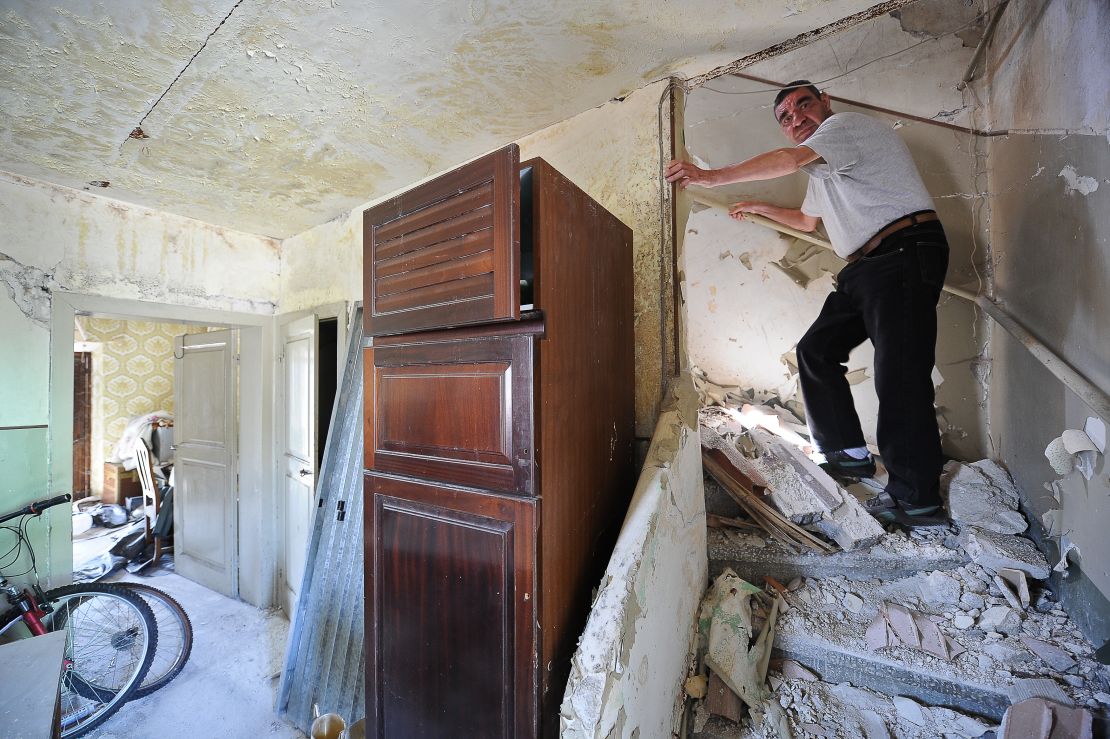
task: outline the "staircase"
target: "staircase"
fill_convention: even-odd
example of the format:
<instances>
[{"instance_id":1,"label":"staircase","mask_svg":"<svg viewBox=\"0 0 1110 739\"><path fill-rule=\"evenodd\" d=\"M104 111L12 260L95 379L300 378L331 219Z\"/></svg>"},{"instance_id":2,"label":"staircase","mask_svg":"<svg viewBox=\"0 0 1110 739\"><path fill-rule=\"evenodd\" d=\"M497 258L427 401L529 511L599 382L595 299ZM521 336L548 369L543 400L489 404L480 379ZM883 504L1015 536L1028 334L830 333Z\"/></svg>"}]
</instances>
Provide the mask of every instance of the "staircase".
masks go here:
<instances>
[{"instance_id":1,"label":"staircase","mask_svg":"<svg viewBox=\"0 0 1110 739\"><path fill-rule=\"evenodd\" d=\"M1095 736L1106 735L1106 707L1110 698L1106 668L1094 659L1094 650L1040 581L1030 580L1031 602L1027 608L1013 608L994 581L994 573L971 561L956 539L958 527L888 532L877 544L861 551L795 554L770 538L737 529L712 528L707 532L710 579L729 569L752 584L763 586L768 576L784 586L785 610L778 616L769 680L794 736L863 737L905 737L980 736L999 723L1010 704L1036 696L1090 710L1095 715ZM876 648L874 635L869 646L868 631L885 603L903 607L933 622L952 651L949 659L897 642ZM717 716L705 721L703 707L690 735L702 739L779 736L768 720L756 727L746 715L739 724ZM707 512L727 517L740 516L738 507L707 474L705 482ZM821 680L785 679L776 667L783 660L795 660Z\"/></svg>"}]
</instances>

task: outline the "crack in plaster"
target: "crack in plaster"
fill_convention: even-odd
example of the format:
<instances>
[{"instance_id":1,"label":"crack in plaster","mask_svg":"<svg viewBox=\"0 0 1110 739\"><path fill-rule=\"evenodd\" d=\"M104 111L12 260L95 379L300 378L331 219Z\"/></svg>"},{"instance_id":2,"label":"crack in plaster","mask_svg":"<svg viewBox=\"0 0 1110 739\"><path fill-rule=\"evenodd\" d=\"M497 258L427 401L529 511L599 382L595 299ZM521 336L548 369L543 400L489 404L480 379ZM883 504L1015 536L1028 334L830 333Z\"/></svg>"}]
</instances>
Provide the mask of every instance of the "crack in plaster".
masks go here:
<instances>
[{"instance_id":1,"label":"crack in plaster","mask_svg":"<svg viewBox=\"0 0 1110 739\"><path fill-rule=\"evenodd\" d=\"M51 310L51 291L60 286L54 278L54 271L48 272L36 267L24 265L6 254L0 252L0 278L3 282L9 296L23 314L33 322L45 328L49 326Z\"/></svg>"},{"instance_id":2,"label":"crack in plaster","mask_svg":"<svg viewBox=\"0 0 1110 739\"><path fill-rule=\"evenodd\" d=\"M121 144L121 148L130 138L149 138L141 129L142 125L174 85L181 77L197 57L206 47L208 43L241 4L244 0L238 0L215 28L205 39L198 50L194 53L149 109L129 135Z\"/></svg>"}]
</instances>

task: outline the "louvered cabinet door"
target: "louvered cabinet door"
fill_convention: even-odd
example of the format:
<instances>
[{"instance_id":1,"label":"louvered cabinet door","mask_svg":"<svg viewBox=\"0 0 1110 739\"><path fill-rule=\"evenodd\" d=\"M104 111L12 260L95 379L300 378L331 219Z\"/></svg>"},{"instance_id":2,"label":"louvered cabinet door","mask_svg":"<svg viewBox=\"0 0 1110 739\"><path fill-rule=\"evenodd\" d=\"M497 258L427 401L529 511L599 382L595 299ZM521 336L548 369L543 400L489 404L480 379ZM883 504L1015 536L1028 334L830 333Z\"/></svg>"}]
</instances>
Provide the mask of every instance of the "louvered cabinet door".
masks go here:
<instances>
[{"instance_id":1,"label":"louvered cabinet door","mask_svg":"<svg viewBox=\"0 0 1110 739\"><path fill-rule=\"evenodd\" d=\"M518 146L511 145L364 211L364 280L365 328L367 335L378 336L520 318L520 182Z\"/></svg>"}]
</instances>

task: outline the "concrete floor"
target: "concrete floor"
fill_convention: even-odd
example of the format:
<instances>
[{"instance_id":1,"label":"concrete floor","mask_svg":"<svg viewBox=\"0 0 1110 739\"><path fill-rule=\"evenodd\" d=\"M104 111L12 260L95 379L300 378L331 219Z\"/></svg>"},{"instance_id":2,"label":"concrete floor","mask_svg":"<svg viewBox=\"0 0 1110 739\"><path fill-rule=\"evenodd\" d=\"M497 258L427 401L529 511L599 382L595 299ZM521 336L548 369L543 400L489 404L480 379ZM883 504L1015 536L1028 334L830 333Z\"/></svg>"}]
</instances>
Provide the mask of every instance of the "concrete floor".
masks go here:
<instances>
[{"instance_id":1,"label":"concrete floor","mask_svg":"<svg viewBox=\"0 0 1110 739\"><path fill-rule=\"evenodd\" d=\"M277 715L273 708L290 624L281 612L260 610L243 602L230 599L171 572L160 570L148 578L116 573L104 581L134 580L159 588L178 600L191 618L194 634L193 653L181 673L164 688L142 699L125 704L116 715L86 736L96 739L191 739L223 737L274 737L280 739L303 739L307 736Z\"/></svg>"}]
</instances>

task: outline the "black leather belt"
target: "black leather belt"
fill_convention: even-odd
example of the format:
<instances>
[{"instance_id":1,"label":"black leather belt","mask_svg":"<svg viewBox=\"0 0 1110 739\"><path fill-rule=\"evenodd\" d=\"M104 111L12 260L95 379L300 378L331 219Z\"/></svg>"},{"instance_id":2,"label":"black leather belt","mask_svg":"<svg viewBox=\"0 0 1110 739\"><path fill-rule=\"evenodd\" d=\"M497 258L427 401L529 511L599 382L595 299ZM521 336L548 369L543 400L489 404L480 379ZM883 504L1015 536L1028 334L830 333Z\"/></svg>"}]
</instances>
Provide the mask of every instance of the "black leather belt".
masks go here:
<instances>
[{"instance_id":1,"label":"black leather belt","mask_svg":"<svg viewBox=\"0 0 1110 739\"><path fill-rule=\"evenodd\" d=\"M911 214L890 223L878 232L862 246L845 259L850 263L868 255L878 247L885 238L907 227L921 223L940 220L935 211L923 211L918 213Z\"/></svg>"}]
</instances>

